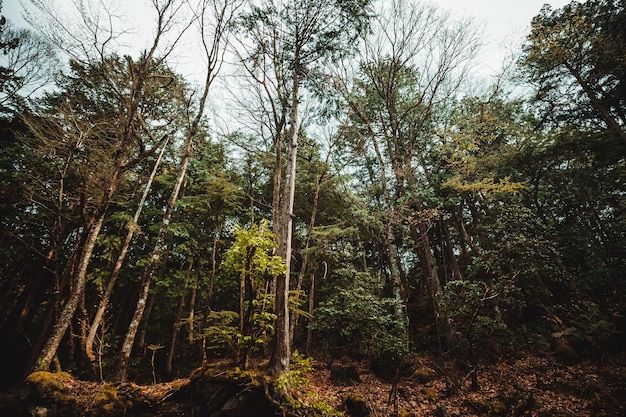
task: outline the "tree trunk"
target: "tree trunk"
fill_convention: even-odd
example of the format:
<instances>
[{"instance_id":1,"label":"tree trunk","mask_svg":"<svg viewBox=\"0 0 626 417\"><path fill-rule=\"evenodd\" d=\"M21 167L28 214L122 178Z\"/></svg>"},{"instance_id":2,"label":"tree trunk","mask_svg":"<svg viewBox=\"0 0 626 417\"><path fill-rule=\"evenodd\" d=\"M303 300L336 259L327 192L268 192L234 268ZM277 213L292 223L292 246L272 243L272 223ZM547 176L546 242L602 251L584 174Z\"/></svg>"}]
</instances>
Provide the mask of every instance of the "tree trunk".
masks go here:
<instances>
[{"instance_id":1,"label":"tree trunk","mask_svg":"<svg viewBox=\"0 0 626 417\"><path fill-rule=\"evenodd\" d=\"M448 260L450 264L450 276L452 280L462 280L462 274L459 265L457 261L457 257L454 252L454 249L446 221L441 216L440 222L442 233L443 242L444 249L445 247L444 255Z\"/></svg>"},{"instance_id":2,"label":"tree trunk","mask_svg":"<svg viewBox=\"0 0 626 417\"><path fill-rule=\"evenodd\" d=\"M312 330L313 316L314 306L315 284L315 274L313 271L310 275L310 285L309 289L308 310L308 323L306 336L305 349L305 355L308 356L310 355L312 342ZM325 265L326 268L326 262Z\"/></svg>"},{"instance_id":3,"label":"tree trunk","mask_svg":"<svg viewBox=\"0 0 626 417\"><path fill-rule=\"evenodd\" d=\"M423 274L423 278L427 284L433 310L435 324L437 332L440 349L443 352L452 347L451 331L449 322L446 312L442 308L440 300L441 282L438 273L435 259L430 248L430 240L428 236L428 227L422 221L416 222L409 222L411 235L415 243L416 249L422 270Z\"/></svg>"},{"instance_id":4,"label":"tree trunk","mask_svg":"<svg viewBox=\"0 0 626 417\"><path fill-rule=\"evenodd\" d=\"M197 294L197 282L194 280L192 288L191 296L189 304L189 314L187 319L188 323L188 341L191 346L194 340L195 334L194 330L195 310L195 306Z\"/></svg>"},{"instance_id":5,"label":"tree trunk","mask_svg":"<svg viewBox=\"0 0 626 417\"><path fill-rule=\"evenodd\" d=\"M151 185L155 177L167 144L167 139L155 163L150 176L145 186L144 191L133 218L133 223L128 226L128 230L119 255L114 266L112 273L93 320L85 343L85 354L92 362L96 359L93 350L93 344L99 327L102 321L104 314L118 277L133 236L146 199L151 188Z\"/></svg>"},{"instance_id":6,"label":"tree trunk","mask_svg":"<svg viewBox=\"0 0 626 417\"><path fill-rule=\"evenodd\" d=\"M157 296L154 292L150 292L143 316L141 329L139 330L136 342L136 350L145 354L146 350L146 339L148 331L148 323L153 309L156 302ZM164 256L167 258L167 255Z\"/></svg>"},{"instance_id":7,"label":"tree trunk","mask_svg":"<svg viewBox=\"0 0 626 417\"><path fill-rule=\"evenodd\" d=\"M40 371L49 369L52 360L55 356L59 345L67 329L70 325L73 317L86 285L87 269L92 251L94 247L105 217L105 210L108 205L104 205L101 209L95 222L93 223L83 249L74 284L69 298L65 304L53 328L52 333L48 339L35 365L34 370Z\"/></svg>"},{"instance_id":8,"label":"tree trunk","mask_svg":"<svg viewBox=\"0 0 626 417\"><path fill-rule=\"evenodd\" d=\"M212 310L211 306L212 302L215 276L217 265L217 254L216 254L219 235L221 228L221 224L218 219L218 224L216 227L213 239L211 262L211 271L209 279L209 287L207 292L206 305L204 309L205 312L202 320L201 331L204 335L206 326L208 322L208 318ZM207 363L206 348L206 336L203 336L201 346L201 356L203 365Z\"/></svg>"},{"instance_id":9,"label":"tree trunk","mask_svg":"<svg viewBox=\"0 0 626 417\"><path fill-rule=\"evenodd\" d=\"M281 225L281 236L278 254L285 260L286 270L284 275L276 278L275 312L276 316L274 342L274 347L269 365L270 371L276 374L281 374L289 371L290 351L289 328L289 314L288 303L292 248L292 237L293 209L295 193L295 181L297 161L298 139L299 124L298 119L299 81L299 59L298 50L294 60L292 101L290 115L290 135L283 200L283 207Z\"/></svg>"},{"instance_id":10,"label":"tree trunk","mask_svg":"<svg viewBox=\"0 0 626 417\"><path fill-rule=\"evenodd\" d=\"M182 316L185 302L186 294L189 282L189 277L192 268L193 262L189 261L183 290L179 298L176 316L172 328L170 340L170 345L167 358L166 367L166 374L171 377L173 373L173 361L176 343L180 329Z\"/></svg>"},{"instance_id":11,"label":"tree trunk","mask_svg":"<svg viewBox=\"0 0 626 417\"><path fill-rule=\"evenodd\" d=\"M303 253L303 259L296 286L295 299L295 304L296 308L292 315L290 322L290 344L293 344L293 340L297 323L299 318L298 307L301 290L308 263L308 250L310 245L311 237L315 224L317 212L318 210L319 196L321 185L324 176L324 172L316 177L315 189L309 225L307 231L307 235Z\"/></svg>"},{"instance_id":12,"label":"tree trunk","mask_svg":"<svg viewBox=\"0 0 626 417\"><path fill-rule=\"evenodd\" d=\"M396 319L402 323L403 335L403 339L408 342L408 320L405 308L404 309L405 301L403 296L404 292L402 285L401 275L398 263L399 257L398 251L395 242L395 235L393 232L393 214L390 214L386 227L386 236L385 243L389 258L389 265L391 276L392 291L395 302L395 309L394 314Z\"/></svg>"},{"instance_id":13,"label":"tree trunk","mask_svg":"<svg viewBox=\"0 0 626 417\"><path fill-rule=\"evenodd\" d=\"M185 148L185 154L182 159L177 178L166 209L154 249L149 263L146 267L142 276L140 293L134 314L124 340L115 370L114 379L118 382L124 382L126 379L128 364L134 343L136 334L144 312L153 274L160 260L164 248L165 238L168 231L170 222L186 172L187 166L190 158L191 146L191 138L188 138Z\"/></svg>"}]
</instances>

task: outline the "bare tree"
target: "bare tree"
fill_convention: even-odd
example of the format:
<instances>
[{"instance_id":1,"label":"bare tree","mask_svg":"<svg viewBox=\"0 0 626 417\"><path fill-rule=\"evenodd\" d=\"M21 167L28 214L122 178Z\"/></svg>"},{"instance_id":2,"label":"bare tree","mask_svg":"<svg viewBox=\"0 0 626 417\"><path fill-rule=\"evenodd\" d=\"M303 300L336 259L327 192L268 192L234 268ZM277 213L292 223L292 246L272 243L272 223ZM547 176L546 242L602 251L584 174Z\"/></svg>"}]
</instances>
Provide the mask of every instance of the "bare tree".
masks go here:
<instances>
[{"instance_id":1,"label":"bare tree","mask_svg":"<svg viewBox=\"0 0 626 417\"><path fill-rule=\"evenodd\" d=\"M229 33L228 28L244 1L238 0L203 0L194 12L194 16L199 28L206 67L205 79L202 92L197 99L195 111L190 108L189 121L186 132L183 153L180 163L175 184L170 196L157 238L156 244L149 262L144 271L142 276L140 293L134 314L123 342L116 367L114 379L121 382L126 380L128 364L137 332L145 309L153 274L161 258L172 215L178 198L197 137L200 132L201 123L210 88L218 74L223 62L225 47ZM192 94L186 101L191 104L194 98Z\"/></svg>"},{"instance_id":2,"label":"bare tree","mask_svg":"<svg viewBox=\"0 0 626 417\"><path fill-rule=\"evenodd\" d=\"M43 0L32 0L39 11L38 15L30 15L29 21L53 44L63 48L63 52L86 66L99 66L102 75L108 82L111 89L117 89L119 98L124 104L124 118L115 122L121 126L113 150L114 159L108 172L103 173L102 192L98 202L89 212L90 218L84 231L84 243L74 272L70 295L58 317L50 335L35 365L35 369L42 370L48 369L51 361L55 355L62 338L70 324L84 291L90 258L105 218L108 207L126 170L138 162L132 156L133 146L136 142L137 117L144 92L144 88L156 61L161 62L172 50L161 51L161 57L157 60L156 55L162 39L174 25L174 13L179 7L174 0L159 1L154 0L153 4L157 17L157 23L153 39L149 49L143 53L137 65L128 61L128 72L131 77L131 83L127 92L117 88L113 73L113 68L109 66L109 47L120 34L114 27L115 14L106 8L104 13L95 9L94 4L76 0L73 4L80 19L75 24L64 20L52 4ZM140 156L145 157L145 149L141 149Z\"/></svg>"},{"instance_id":3,"label":"bare tree","mask_svg":"<svg viewBox=\"0 0 626 417\"><path fill-rule=\"evenodd\" d=\"M381 6L370 34L363 39L363 57L354 81L347 79L336 84L344 93L353 124L351 133L356 151L373 164L368 167L371 180L380 188L382 196L379 203L385 226L385 243L394 295L401 307L406 300L409 290L402 269L402 254L397 243L402 227L408 224L425 282L429 289L438 328L446 335L447 320L438 300L441 283L428 232L440 214L421 199L421 190L427 187L434 170L428 163L428 153L434 145L435 116L458 91L468 73L469 66L479 47L479 30L469 22L452 20L450 16L433 6L419 4L410 0L394 0ZM408 325L405 311L397 310L396 315Z\"/></svg>"},{"instance_id":4,"label":"bare tree","mask_svg":"<svg viewBox=\"0 0 626 417\"><path fill-rule=\"evenodd\" d=\"M0 57L0 112L13 112L24 106L26 100L51 84L59 68L59 62L53 48L46 40L27 29L15 29L8 21L2 29L2 39L9 39L13 47L5 48Z\"/></svg>"}]
</instances>

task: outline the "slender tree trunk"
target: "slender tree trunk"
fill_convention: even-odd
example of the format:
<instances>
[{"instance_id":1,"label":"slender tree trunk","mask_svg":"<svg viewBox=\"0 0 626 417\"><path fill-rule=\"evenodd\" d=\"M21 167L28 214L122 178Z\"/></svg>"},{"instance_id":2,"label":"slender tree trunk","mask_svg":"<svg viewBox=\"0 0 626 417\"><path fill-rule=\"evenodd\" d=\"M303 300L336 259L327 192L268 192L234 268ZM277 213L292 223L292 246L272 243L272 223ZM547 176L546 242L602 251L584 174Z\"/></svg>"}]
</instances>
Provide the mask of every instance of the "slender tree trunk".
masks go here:
<instances>
[{"instance_id":1,"label":"slender tree trunk","mask_svg":"<svg viewBox=\"0 0 626 417\"><path fill-rule=\"evenodd\" d=\"M191 146L191 138L188 138L185 148L185 154L182 159L177 178L164 215L159 233L157 237L157 241L149 263L146 267L142 276L140 293L136 308L123 343L116 367L114 378L117 382L125 382L129 359L131 354L137 332L145 309L153 274L159 263L164 247L166 234L167 234L172 216L186 172L187 166L190 158Z\"/></svg>"},{"instance_id":2,"label":"slender tree trunk","mask_svg":"<svg viewBox=\"0 0 626 417\"><path fill-rule=\"evenodd\" d=\"M183 290L179 298L177 310L170 337L170 345L167 358L166 367L166 374L171 377L173 373L173 360L175 353L175 349L176 343L180 329L187 289L189 284L189 277L193 264L194 263L190 260L187 267L186 276Z\"/></svg>"},{"instance_id":3,"label":"slender tree trunk","mask_svg":"<svg viewBox=\"0 0 626 417\"><path fill-rule=\"evenodd\" d=\"M90 327L85 344L85 354L92 362L96 359L93 350L93 345L95 338L114 288L131 241L135 231L146 199L151 188L152 183L155 177L167 144L166 140L145 186L142 197L135 212L132 224L128 225L128 230L119 255L115 264L108 283Z\"/></svg>"},{"instance_id":4,"label":"slender tree trunk","mask_svg":"<svg viewBox=\"0 0 626 417\"><path fill-rule=\"evenodd\" d=\"M313 271L310 275L310 285L309 289L308 310L308 321L306 337L305 348L305 355L309 357L311 352L312 338L312 333L313 315L314 307L315 285L315 274ZM325 267L326 269L326 263L324 263Z\"/></svg>"},{"instance_id":5,"label":"slender tree trunk","mask_svg":"<svg viewBox=\"0 0 626 417\"><path fill-rule=\"evenodd\" d=\"M450 265L450 276L452 280L462 280L462 274L455 254L450 235L446 221L442 217L440 221L442 232L442 236L445 248L444 255L449 261Z\"/></svg>"},{"instance_id":6,"label":"slender tree trunk","mask_svg":"<svg viewBox=\"0 0 626 417\"><path fill-rule=\"evenodd\" d=\"M303 252L303 259L296 286L295 299L295 303L296 308L290 320L290 344L293 344L295 330L299 317L298 310L299 301L305 274L308 263L308 251L310 244L312 234L315 224L318 207L321 184L323 180L324 174L321 174L316 177L315 190L314 194L310 220L307 231L307 235Z\"/></svg>"},{"instance_id":7,"label":"slender tree trunk","mask_svg":"<svg viewBox=\"0 0 626 417\"><path fill-rule=\"evenodd\" d=\"M221 224L218 218L218 224L216 227L213 239L211 262L211 271L209 279L209 287L207 293L206 305L204 309L205 313L202 319L201 330L203 334L208 322L208 318L212 310L212 302L215 276L217 265L217 245L221 228ZM201 356L203 365L207 363L206 346L206 336L203 336L201 346Z\"/></svg>"},{"instance_id":8,"label":"slender tree trunk","mask_svg":"<svg viewBox=\"0 0 626 417\"><path fill-rule=\"evenodd\" d=\"M193 145L193 140L197 133L203 114L210 87L218 71L222 56L220 46L227 34L226 28L233 17L234 10L229 11L226 2L221 10L214 10L218 21L215 28L214 36L211 43L202 41L207 61L207 70L202 94L198 101L198 108L193 119L190 124L185 143L185 153L182 159L175 185L169 200L151 260L146 268L142 277L142 287L136 310L125 338L116 368L115 377L116 381L125 381L128 363L137 330L143 314L152 276L162 253L165 236L167 232L176 201L185 176ZM204 16L206 11L203 7L202 14L199 20L202 35L209 35Z\"/></svg>"},{"instance_id":9,"label":"slender tree trunk","mask_svg":"<svg viewBox=\"0 0 626 417\"><path fill-rule=\"evenodd\" d=\"M440 297L441 283L437 269L436 262L430 247L430 240L428 236L428 227L421 221L409 222L411 235L415 243L416 249L422 270L424 279L427 284L430 295L440 348L442 352L452 347L451 330L447 314L441 305Z\"/></svg>"},{"instance_id":10,"label":"slender tree trunk","mask_svg":"<svg viewBox=\"0 0 626 417\"><path fill-rule=\"evenodd\" d=\"M197 294L197 283L194 279L192 286L192 290L189 305L189 314L187 319L188 323L188 342L191 346L194 340L195 334L194 330L195 310L195 306Z\"/></svg>"},{"instance_id":11,"label":"slender tree trunk","mask_svg":"<svg viewBox=\"0 0 626 417\"><path fill-rule=\"evenodd\" d=\"M73 317L86 285L87 269L90 258L105 217L105 205L90 229L80 261L72 292L69 298L65 304L53 328L52 334L48 339L35 365L34 370L48 370L52 360L55 356L59 345L67 329L70 325Z\"/></svg>"},{"instance_id":12,"label":"slender tree trunk","mask_svg":"<svg viewBox=\"0 0 626 417\"><path fill-rule=\"evenodd\" d=\"M272 201L272 220L274 236L278 237L282 236L281 231L281 189L283 149L283 136L282 132L278 132L276 136L275 151L275 156L273 178Z\"/></svg>"},{"instance_id":13,"label":"slender tree trunk","mask_svg":"<svg viewBox=\"0 0 626 417\"><path fill-rule=\"evenodd\" d=\"M252 320L252 312L254 309L254 304L253 302L256 296L253 286L252 279L252 272L251 272L245 276L245 291L247 300L243 323L243 327L241 333L244 337L244 341L241 343L238 361L241 367L245 370L248 368L249 362L250 351L253 341L246 341L245 337L251 336L254 341L255 337L253 331L254 324ZM253 253L249 256L249 260L248 264L251 270Z\"/></svg>"},{"instance_id":14,"label":"slender tree trunk","mask_svg":"<svg viewBox=\"0 0 626 417\"><path fill-rule=\"evenodd\" d=\"M281 236L279 248L279 255L284 259L286 266L286 271L284 275L276 278L275 312L276 316L274 342L274 347L269 365L270 371L276 374L288 372L291 353L289 335L289 314L288 303L292 249L292 235L293 211L295 192L295 182L297 161L298 139L299 128L298 115L299 87L300 83L299 74L299 56L297 50L294 59L292 101L290 115L290 135L285 182L281 228Z\"/></svg>"},{"instance_id":15,"label":"slender tree trunk","mask_svg":"<svg viewBox=\"0 0 626 417\"><path fill-rule=\"evenodd\" d=\"M395 243L395 235L393 232L393 223L392 225L394 215L390 213L386 228L386 236L385 243L389 258L389 265L391 276L392 290L395 301L396 301L394 314L396 319L402 323L403 335L404 340L408 342L408 324L407 315L404 307L405 303L403 292L401 274L398 264L399 256L396 244Z\"/></svg>"},{"instance_id":16,"label":"slender tree trunk","mask_svg":"<svg viewBox=\"0 0 626 417\"><path fill-rule=\"evenodd\" d=\"M137 338L135 343L136 345L136 350L144 355L146 352L146 341L148 330L148 323L155 304L156 303L157 295L155 292L150 292L143 316L141 329L139 330ZM164 256L167 258L167 255Z\"/></svg>"}]
</instances>

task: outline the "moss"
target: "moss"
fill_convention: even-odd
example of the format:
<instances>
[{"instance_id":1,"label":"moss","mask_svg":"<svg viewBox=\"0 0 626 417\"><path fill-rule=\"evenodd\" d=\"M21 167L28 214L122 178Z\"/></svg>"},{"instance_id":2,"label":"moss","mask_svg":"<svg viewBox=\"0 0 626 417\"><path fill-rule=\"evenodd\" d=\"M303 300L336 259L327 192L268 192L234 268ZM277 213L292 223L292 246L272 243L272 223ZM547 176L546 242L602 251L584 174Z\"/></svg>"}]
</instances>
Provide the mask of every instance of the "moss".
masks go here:
<instances>
[{"instance_id":1,"label":"moss","mask_svg":"<svg viewBox=\"0 0 626 417\"><path fill-rule=\"evenodd\" d=\"M554 353L555 356L558 361L566 365L574 365L580 362L580 358L576 352L567 341L563 340L559 340Z\"/></svg>"},{"instance_id":2,"label":"moss","mask_svg":"<svg viewBox=\"0 0 626 417\"><path fill-rule=\"evenodd\" d=\"M398 417L416 417L416 414L413 412L409 410L402 408L398 410Z\"/></svg>"},{"instance_id":3,"label":"moss","mask_svg":"<svg viewBox=\"0 0 626 417\"><path fill-rule=\"evenodd\" d=\"M431 381L437 378L437 372L433 369L429 367L422 367L415 370L410 378L419 383L426 383Z\"/></svg>"},{"instance_id":4,"label":"moss","mask_svg":"<svg viewBox=\"0 0 626 417\"><path fill-rule=\"evenodd\" d=\"M469 402L475 409L479 411L481 415L496 416L507 416L507 408L506 404L502 401L498 399L488 398L483 399L470 400Z\"/></svg>"},{"instance_id":5,"label":"moss","mask_svg":"<svg viewBox=\"0 0 626 417\"><path fill-rule=\"evenodd\" d=\"M431 403L436 401L437 397L437 393L434 389L426 387L421 387L419 393L420 391L422 401Z\"/></svg>"},{"instance_id":6,"label":"moss","mask_svg":"<svg viewBox=\"0 0 626 417\"><path fill-rule=\"evenodd\" d=\"M505 416L507 411L507 407L506 406L502 401L498 400L494 400L489 403L487 407L489 416Z\"/></svg>"},{"instance_id":7,"label":"moss","mask_svg":"<svg viewBox=\"0 0 626 417\"><path fill-rule=\"evenodd\" d=\"M57 372L55 373L43 371L39 371L31 374L27 377L26 382L29 385L38 393L43 397L48 399L56 403L71 403L74 399L70 392L69 387L74 378L68 372Z\"/></svg>"},{"instance_id":8,"label":"moss","mask_svg":"<svg viewBox=\"0 0 626 417\"><path fill-rule=\"evenodd\" d=\"M26 382L32 384L42 387L52 387L57 389L62 388L70 381L74 378L69 373L65 372L55 372L39 371L31 374L27 377Z\"/></svg>"},{"instance_id":9,"label":"moss","mask_svg":"<svg viewBox=\"0 0 626 417\"><path fill-rule=\"evenodd\" d=\"M97 394L91 407L92 413L99 416L109 416L124 415L131 404L120 395L116 387L110 384L104 383Z\"/></svg>"},{"instance_id":10,"label":"moss","mask_svg":"<svg viewBox=\"0 0 626 417\"><path fill-rule=\"evenodd\" d=\"M367 402L363 397L358 394L354 393L348 393L344 398L344 403L349 415L355 417L366 417L370 415L369 406Z\"/></svg>"}]
</instances>

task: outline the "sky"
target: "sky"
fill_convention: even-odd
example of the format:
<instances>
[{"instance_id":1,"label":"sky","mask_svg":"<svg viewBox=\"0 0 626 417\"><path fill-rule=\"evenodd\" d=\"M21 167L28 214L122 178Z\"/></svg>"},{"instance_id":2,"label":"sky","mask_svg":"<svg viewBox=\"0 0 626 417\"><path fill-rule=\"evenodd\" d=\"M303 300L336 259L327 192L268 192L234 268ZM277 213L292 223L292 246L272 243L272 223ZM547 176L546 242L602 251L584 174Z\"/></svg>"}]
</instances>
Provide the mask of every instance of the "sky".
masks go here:
<instances>
[{"instance_id":1,"label":"sky","mask_svg":"<svg viewBox=\"0 0 626 417\"><path fill-rule=\"evenodd\" d=\"M570 3L570 0L432 0L431 3L449 10L455 15L474 18L477 23L485 25L485 47L481 59L485 73L494 73L498 71L506 55L507 48L521 44L530 27L530 23L533 17L538 15L543 5L548 3L554 10Z\"/></svg>"},{"instance_id":2,"label":"sky","mask_svg":"<svg viewBox=\"0 0 626 417\"><path fill-rule=\"evenodd\" d=\"M532 18L538 14L543 4L549 4L554 8L558 8L570 2L570 0L429 0L429 2L444 9L449 9L454 16L473 18L477 23L485 25L484 49L482 54L479 58L480 71L485 75L495 75L501 67L508 50L520 44L528 30ZM3 0L1 13L18 26L25 24L21 18L22 2L28 3L28 0ZM130 4L150 3L148 0L126 0ZM61 4L72 0L55 0Z\"/></svg>"}]
</instances>

